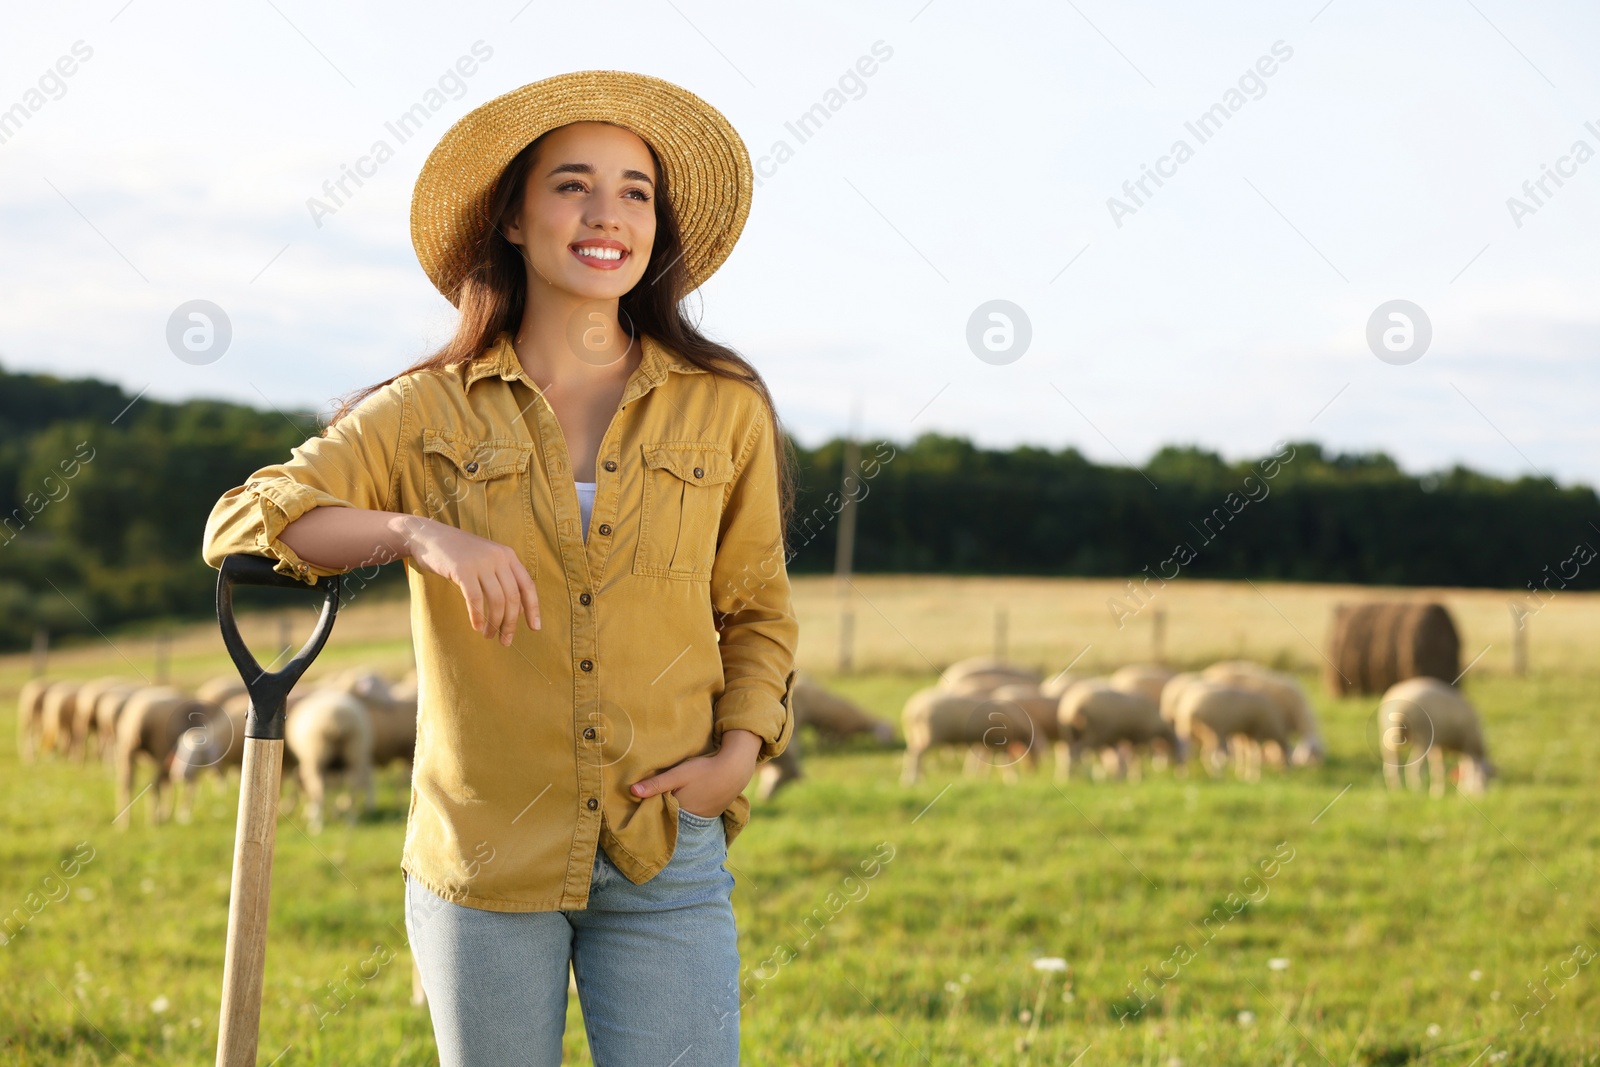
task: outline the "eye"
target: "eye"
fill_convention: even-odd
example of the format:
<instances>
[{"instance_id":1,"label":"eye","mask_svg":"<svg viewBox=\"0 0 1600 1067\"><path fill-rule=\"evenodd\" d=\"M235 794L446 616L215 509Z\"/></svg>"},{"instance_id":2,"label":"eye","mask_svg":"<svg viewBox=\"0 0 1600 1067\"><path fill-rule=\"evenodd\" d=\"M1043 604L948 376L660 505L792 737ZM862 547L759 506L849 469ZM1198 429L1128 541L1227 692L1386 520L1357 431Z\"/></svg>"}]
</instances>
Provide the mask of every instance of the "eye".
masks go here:
<instances>
[{"instance_id":1,"label":"eye","mask_svg":"<svg viewBox=\"0 0 1600 1067\"><path fill-rule=\"evenodd\" d=\"M574 179L575 180L570 180L557 187L557 191L563 191L572 186L576 186L582 189L582 183Z\"/></svg>"},{"instance_id":2,"label":"eye","mask_svg":"<svg viewBox=\"0 0 1600 1067\"><path fill-rule=\"evenodd\" d=\"M640 202L648 203L651 199L650 196L641 189L628 190L631 193L638 193Z\"/></svg>"}]
</instances>

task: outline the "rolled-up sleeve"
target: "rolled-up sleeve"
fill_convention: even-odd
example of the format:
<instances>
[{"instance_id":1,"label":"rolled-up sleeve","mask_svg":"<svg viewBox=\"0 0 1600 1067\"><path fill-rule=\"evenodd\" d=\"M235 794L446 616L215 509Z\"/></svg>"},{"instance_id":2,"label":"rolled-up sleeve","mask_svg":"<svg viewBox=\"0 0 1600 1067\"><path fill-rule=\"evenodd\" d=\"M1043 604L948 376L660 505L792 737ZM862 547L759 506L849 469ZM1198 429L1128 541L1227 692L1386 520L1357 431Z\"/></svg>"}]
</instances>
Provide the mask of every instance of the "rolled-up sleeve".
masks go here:
<instances>
[{"instance_id":1,"label":"rolled-up sleeve","mask_svg":"<svg viewBox=\"0 0 1600 1067\"><path fill-rule=\"evenodd\" d=\"M713 736L718 746L726 729L747 729L762 738L757 763L767 761L784 751L794 730L792 698L799 627L792 603L782 535L778 490L777 444L773 421L764 403L758 403L759 413L748 434L724 509L711 581L712 605L718 621L725 688L713 706Z\"/></svg>"},{"instance_id":2,"label":"rolled-up sleeve","mask_svg":"<svg viewBox=\"0 0 1600 1067\"><path fill-rule=\"evenodd\" d=\"M351 568L330 568L306 562L279 538L282 530L316 506L338 506L390 511L394 506L399 480L398 454L408 412L409 381L401 377L374 392L321 435L293 448L288 462L266 466L253 473L244 484L228 491L214 505L205 527L201 556L207 564L219 570L226 555L239 553L276 558L275 571L312 583L324 576L344 573Z\"/></svg>"}]
</instances>

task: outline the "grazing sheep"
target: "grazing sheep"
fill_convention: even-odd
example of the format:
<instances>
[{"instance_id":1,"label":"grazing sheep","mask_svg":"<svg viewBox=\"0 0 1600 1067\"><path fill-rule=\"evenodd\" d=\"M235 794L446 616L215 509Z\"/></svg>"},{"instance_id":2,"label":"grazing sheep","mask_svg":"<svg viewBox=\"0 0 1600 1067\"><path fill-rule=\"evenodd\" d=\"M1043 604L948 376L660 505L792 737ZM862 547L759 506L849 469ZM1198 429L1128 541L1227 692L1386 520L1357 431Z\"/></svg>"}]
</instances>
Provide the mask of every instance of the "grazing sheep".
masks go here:
<instances>
[{"instance_id":1,"label":"grazing sheep","mask_svg":"<svg viewBox=\"0 0 1600 1067\"><path fill-rule=\"evenodd\" d=\"M413 700L417 699L419 691L419 679L417 670L413 667L408 673L390 687L390 695L395 699L406 699Z\"/></svg>"},{"instance_id":2,"label":"grazing sheep","mask_svg":"<svg viewBox=\"0 0 1600 1067\"><path fill-rule=\"evenodd\" d=\"M133 693L146 686L142 683L130 682L109 687L96 699L93 711L98 735L102 738L101 753L106 766L114 767L116 760L116 739L119 720L128 699Z\"/></svg>"},{"instance_id":3,"label":"grazing sheep","mask_svg":"<svg viewBox=\"0 0 1600 1067\"><path fill-rule=\"evenodd\" d=\"M197 779L207 770L214 772L219 791L226 788L229 769L242 769L247 718L250 702L248 692L225 697L213 722L204 727L189 728L179 739L169 774L174 786L178 822L190 822ZM285 749L285 771L292 767L292 755ZM225 694L226 690L219 687L201 688L208 692Z\"/></svg>"},{"instance_id":4,"label":"grazing sheep","mask_svg":"<svg viewBox=\"0 0 1600 1067\"><path fill-rule=\"evenodd\" d=\"M806 673L798 671L791 696L796 732L803 726L810 726L828 740L843 741L860 734L871 734L880 744L894 744L894 732L891 724L873 716L856 704L814 682Z\"/></svg>"},{"instance_id":5,"label":"grazing sheep","mask_svg":"<svg viewBox=\"0 0 1600 1067\"><path fill-rule=\"evenodd\" d=\"M1263 692L1200 679L1186 683L1174 701L1172 723L1178 738L1186 748L1196 740L1200 742L1203 766L1214 776L1218 775L1231 752L1230 746L1234 737L1239 734L1257 743L1274 742L1282 752L1290 751L1285 720L1276 703ZM1259 779L1259 760L1258 756L1251 767L1241 768L1241 778Z\"/></svg>"},{"instance_id":6,"label":"grazing sheep","mask_svg":"<svg viewBox=\"0 0 1600 1067\"><path fill-rule=\"evenodd\" d=\"M1430 793L1435 797L1445 795L1445 753L1458 753L1458 793L1481 794L1489 777L1495 773L1494 765L1488 760L1480 719L1474 707L1456 687L1437 678L1422 676L1399 681L1385 692L1379 706L1379 732L1386 784L1391 789L1401 788L1401 766L1408 766L1407 783L1412 789L1421 789L1421 765L1424 750L1429 765Z\"/></svg>"},{"instance_id":7,"label":"grazing sheep","mask_svg":"<svg viewBox=\"0 0 1600 1067\"><path fill-rule=\"evenodd\" d=\"M948 692L966 695L985 695L1000 685L1016 683L1039 685L1042 676L1037 670L986 657L975 657L952 664L941 675L938 687Z\"/></svg>"},{"instance_id":8,"label":"grazing sheep","mask_svg":"<svg viewBox=\"0 0 1600 1067\"><path fill-rule=\"evenodd\" d=\"M39 754L64 753L70 745L72 726L75 720L77 692L84 684L80 678L54 681L45 691L42 698L39 743Z\"/></svg>"},{"instance_id":9,"label":"grazing sheep","mask_svg":"<svg viewBox=\"0 0 1600 1067\"><path fill-rule=\"evenodd\" d=\"M1083 680L1086 676L1072 673L1071 667L1063 670L1040 684L1039 689L1044 695L1054 697L1058 699L1076 682Z\"/></svg>"},{"instance_id":10,"label":"grazing sheep","mask_svg":"<svg viewBox=\"0 0 1600 1067\"><path fill-rule=\"evenodd\" d=\"M1037 765L1038 756L1032 721L1019 708L1008 702L951 692L936 686L915 692L908 700L902 714L902 730L907 742L902 782L910 785L920 779L922 756L935 745L964 745L968 747L967 774L992 765L989 753L1002 748L1014 758L1003 766L1002 776L1008 783L1020 780L1014 763L1025 757Z\"/></svg>"},{"instance_id":11,"label":"grazing sheep","mask_svg":"<svg viewBox=\"0 0 1600 1067\"><path fill-rule=\"evenodd\" d=\"M1289 758L1293 764L1299 766L1322 761L1325 751L1319 724L1305 692L1294 676L1245 660L1217 662L1201 672L1204 678L1244 688L1256 689L1271 697L1283 713L1290 736L1298 739Z\"/></svg>"},{"instance_id":12,"label":"grazing sheep","mask_svg":"<svg viewBox=\"0 0 1600 1067\"><path fill-rule=\"evenodd\" d=\"M418 707L416 699L393 699L386 696L382 699L376 696L360 698L367 709L371 725L372 739L372 769L380 769L395 761L406 763L408 778L413 761L417 737Z\"/></svg>"},{"instance_id":13,"label":"grazing sheep","mask_svg":"<svg viewBox=\"0 0 1600 1067\"><path fill-rule=\"evenodd\" d=\"M117 676L106 676L84 683L79 689L75 699L68 748L69 758L75 755L80 764L86 763L92 740L97 756L103 759L107 750L113 747L114 733L100 731L96 709L100 697L109 690L135 684L128 679Z\"/></svg>"},{"instance_id":14,"label":"grazing sheep","mask_svg":"<svg viewBox=\"0 0 1600 1067\"><path fill-rule=\"evenodd\" d=\"M1058 734L1058 710L1060 698L1046 695L1038 685L1018 683L1010 683L996 688L988 695L991 700L1008 703L1020 709L1032 722L1035 736L1040 743L1056 741Z\"/></svg>"},{"instance_id":15,"label":"grazing sheep","mask_svg":"<svg viewBox=\"0 0 1600 1067\"><path fill-rule=\"evenodd\" d=\"M1065 781L1069 776L1072 761L1081 761L1084 751L1100 752L1103 758L1114 752L1118 777L1128 777L1130 762L1136 779L1138 773L1137 748L1160 743L1171 757L1180 758L1183 750L1172 724L1161 717L1158 703L1144 694L1114 686L1110 679L1090 678L1073 685L1060 700L1058 710L1057 777Z\"/></svg>"},{"instance_id":16,"label":"grazing sheep","mask_svg":"<svg viewBox=\"0 0 1600 1067\"><path fill-rule=\"evenodd\" d=\"M804 776L802 765L801 739L796 729L783 751L776 756L760 765L757 770L757 799L769 800L780 789Z\"/></svg>"},{"instance_id":17,"label":"grazing sheep","mask_svg":"<svg viewBox=\"0 0 1600 1067\"><path fill-rule=\"evenodd\" d=\"M195 692L196 698L213 704L220 708L230 700L247 692L247 687L241 677L236 673L214 676L200 685Z\"/></svg>"},{"instance_id":18,"label":"grazing sheep","mask_svg":"<svg viewBox=\"0 0 1600 1067\"><path fill-rule=\"evenodd\" d=\"M843 741L858 735L869 734L881 745L893 745L895 739L892 725L873 716L856 704L814 682L804 671L797 673L791 697L795 725L790 740L784 751L758 768L758 799L769 799L781 788L803 776L800 737L803 728L812 726L824 739Z\"/></svg>"},{"instance_id":19,"label":"grazing sheep","mask_svg":"<svg viewBox=\"0 0 1600 1067\"><path fill-rule=\"evenodd\" d=\"M376 806L371 768L373 737L371 718L363 701L347 693L317 688L299 700L285 722L286 749L293 752L297 760L301 785L307 800L308 829L312 834L321 832L323 802L329 783L337 776L350 790L349 821L353 824L361 809L363 796L367 808Z\"/></svg>"},{"instance_id":20,"label":"grazing sheep","mask_svg":"<svg viewBox=\"0 0 1600 1067\"><path fill-rule=\"evenodd\" d=\"M386 699L390 697L392 686L382 675L364 666L357 666L343 669L313 683L316 689L344 692L362 699Z\"/></svg>"},{"instance_id":21,"label":"grazing sheep","mask_svg":"<svg viewBox=\"0 0 1600 1067\"><path fill-rule=\"evenodd\" d=\"M1109 683L1113 688L1126 692L1141 694L1158 706L1164 686L1177 673L1166 667L1155 664L1131 664L1118 669L1109 676Z\"/></svg>"},{"instance_id":22,"label":"grazing sheep","mask_svg":"<svg viewBox=\"0 0 1600 1067\"><path fill-rule=\"evenodd\" d=\"M181 737L186 730L195 726L214 728L215 708L170 686L144 686L130 696L117 723L116 759L118 794L117 824L125 829L131 822L130 809L134 799L132 787L137 763L142 756L155 763L154 789L155 795L151 811L151 822L158 825L163 819L162 784L169 776L171 762Z\"/></svg>"},{"instance_id":23,"label":"grazing sheep","mask_svg":"<svg viewBox=\"0 0 1600 1067\"><path fill-rule=\"evenodd\" d=\"M37 761L43 714L43 696L55 682L45 677L34 677L25 682L19 691L17 716L18 732L17 750L23 762L32 763Z\"/></svg>"},{"instance_id":24,"label":"grazing sheep","mask_svg":"<svg viewBox=\"0 0 1600 1067\"><path fill-rule=\"evenodd\" d=\"M1189 684L1201 680L1201 675L1196 672L1181 672L1172 676L1163 686L1158 701L1161 716L1169 722L1175 722L1176 709L1180 696Z\"/></svg>"}]
</instances>

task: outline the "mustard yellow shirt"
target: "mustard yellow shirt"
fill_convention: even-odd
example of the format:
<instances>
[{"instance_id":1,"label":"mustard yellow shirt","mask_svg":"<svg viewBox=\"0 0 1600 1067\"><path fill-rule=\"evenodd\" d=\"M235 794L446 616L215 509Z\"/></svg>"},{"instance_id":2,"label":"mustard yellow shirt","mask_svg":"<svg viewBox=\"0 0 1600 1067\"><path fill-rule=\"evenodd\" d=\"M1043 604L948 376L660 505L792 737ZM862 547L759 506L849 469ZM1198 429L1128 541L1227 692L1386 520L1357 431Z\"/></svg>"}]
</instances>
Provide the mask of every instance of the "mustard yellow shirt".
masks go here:
<instances>
[{"instance_id":1,"label":"mustard yellow shirt","mask_svg":"<svg viewBox=\"0 0 1600 1067\"><path fill-rule=\"evenodd\" d=\"M635 883L646 882L666 865L677 843L678 801L670 792L636 799L629 785L694 756L716 752L725 729L748 729L762 738L758 763L780 754L794 731L791 701L798 634L780 528L774 423L754 387L698 369L649 335L597 455L595 500L586 542L563 432L544 394L527 376L504 332L482 356L451 368L406 374L371 395L341 420L219 498L207 521L202 555L212 568L239 551L277 559L275 570L305 579L344 573L348 598L361 574L305 563L278 536L311 507L342 506L426 515L517 549L538 590L542 628L534 632L521 618L511 646L473 631L460 588L405 561L419 684L418 739L401 867L430 891L465 906L509 912L584 908L597 846ZM721 815L729 845L749 821L749 800L742 792ZM531 418L520 409L517 394L533 399Z\"/></svg>"}]
</instances>

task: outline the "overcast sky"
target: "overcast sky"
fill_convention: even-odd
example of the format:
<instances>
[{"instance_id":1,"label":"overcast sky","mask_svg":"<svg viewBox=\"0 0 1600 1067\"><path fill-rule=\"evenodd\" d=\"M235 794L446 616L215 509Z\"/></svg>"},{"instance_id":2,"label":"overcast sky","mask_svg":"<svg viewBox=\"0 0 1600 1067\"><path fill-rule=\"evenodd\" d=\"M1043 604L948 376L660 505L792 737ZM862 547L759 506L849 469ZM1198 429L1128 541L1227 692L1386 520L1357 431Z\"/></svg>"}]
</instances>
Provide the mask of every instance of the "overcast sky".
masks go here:
<instances>
[{"instance_id":1,"label":"overcast sky","mask_svg":"<svg viewBox=\"0 0 1600 1067\"><path fill-rule=\"evenodd\" d=\"M1074 445L1098 461L1142 463L1164 443L1199 443L1232 458L1265 454L1278 439L1316 438L1337 449L1386 449L1414 472L1461 462L1483 470L1599 484L1600 268L1600 13L1578 2L1310 0L1306 3L808 3L784 9L698 0L610 4L245 1L234 5L115 0L26 7L0 37L0 223L0 365L110 380L154 398L218 397L325 412L335 396L388 377L446 338L455 312L422 275L408 239L412 182L437 137L476 104L549 74L594 67L643 71L684 85L726 113L766 172L734 255L691 300L709 333L747 355L769 380L789 429L808 445L846 431L856 405L863 436L904 441L931 429L992 445ZM174 357L165 335L174 308L196 298L222 307L234 333L224 356L199 366ZM1432 325L1428 348L1380 358L1368 343L1368 320L1391 299L1413 302ZM319 226L306 203L381 138L396 154ZM998 299L1020 308L1032 340L998 355L968 342L979 307ZM427 97L474 46L489 56L432 100L440 105L418 136L400 145L384 124ZM820 103L830 118L803 142L787 126Z\"/></svg>"}]
</instances>

